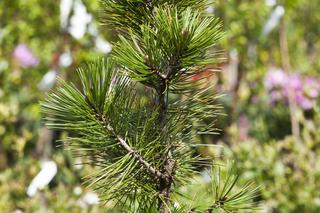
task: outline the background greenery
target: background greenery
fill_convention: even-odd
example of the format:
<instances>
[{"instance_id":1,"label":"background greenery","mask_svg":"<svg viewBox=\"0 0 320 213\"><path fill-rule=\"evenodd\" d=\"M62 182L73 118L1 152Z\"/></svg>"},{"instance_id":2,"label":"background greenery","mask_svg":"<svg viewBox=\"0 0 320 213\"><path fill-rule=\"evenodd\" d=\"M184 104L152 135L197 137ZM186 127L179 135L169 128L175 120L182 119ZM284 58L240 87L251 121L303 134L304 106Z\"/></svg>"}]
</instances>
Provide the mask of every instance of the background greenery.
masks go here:
<instances>
[{"instance_id":1,"label":"background greenery","mask_svg":"<svg viewBox=\"0 0 320 213\"><path fill-rule=\"evenodd\" d=\"M208 8L208 12L213 13L221 19L225 32L225 36L221 46L225 51L226 62L220 65L222 71L213 78L208 79L208 84L217 84L211 94L222 93L226 95L220 99L226 115L218 118L217 125L221 130L221 134L213 137L202 137L201 143L223 145L219 149L215 147L197 150L201 154L221 160L234 160L237 169L245 180L253 180L262 187L259 199L263 202L262 207L266 212L320 212L320 170L319 163L320 126L319 87L315 86L310 88L308 82L301 79L313 78L319 86L320 54L319 24L320 18L318 0L285 1L221 0ZM107 55L96 46L96 35L89 26L95 25L101 37L112 42L114 30L98 24L101 13L98 0L81 2L86 6L87 13L91 13L92 20L82 38L74 38L65 28L61 27L60 1L24 0L11 1L5 0L0 2L0 212L11 212L19 210L27 212L88 212L103 212L103 208L95 204L91 205L83 199L90 190L82 186L82 178L94 169L88 166L80 168L76 165L78 158L72 158L70 153L57 146L56 140L67 136L62 132L49 132L42 126L39 101L43 99L45 91L39 89L39 84L48 70L56 70L59 78L76 80L75 69L84 61ZM265 81L274 68L283 69L279 37L280 23L276 24L268 35L263 36L264 28L278 5L282 5L284 9L284 25L286 29L292 73L299 74L304 96L312 100L312 107L305 108L298 105L295 115L299 122L301 143L297 144L291 133L291 123L288 105L285 96L276 100L272 99L274 90L286 90L287 84L270 89ZM48 187L34 197L29 199L25 190L40 168L40 162L46 158L53 159L58 165L58 173ZM37 65L25 67L13 54L15 49L20 44L25 44L39 61ZM66 66L59 64L59 58L65 53L71 54L72 62ZM186 190L195 191L205 188L205 175L196 178L202 182L202 188L196 185ZM319 92L311 98L307 95L314 90ZM75 12L70 13L70 19Z\"/></svg>"}]
</instances>

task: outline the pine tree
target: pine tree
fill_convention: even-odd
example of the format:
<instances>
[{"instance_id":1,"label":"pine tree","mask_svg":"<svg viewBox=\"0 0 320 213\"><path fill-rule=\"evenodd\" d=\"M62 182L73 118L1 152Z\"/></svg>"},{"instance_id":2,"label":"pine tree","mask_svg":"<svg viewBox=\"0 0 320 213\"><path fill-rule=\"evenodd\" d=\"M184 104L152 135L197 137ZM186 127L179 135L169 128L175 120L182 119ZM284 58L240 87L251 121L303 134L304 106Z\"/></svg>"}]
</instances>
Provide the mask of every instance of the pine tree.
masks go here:
<instances>
[{"instance_id":1,"label":"pine tree","mask_svg":"<svg viewBox=\"0 0 320 213\"><path fill-rule=\"evenodd\" d=\"M193 154L193 143L200 134L213 134L216 130L214 124L220 107L216 105L216 97L210 94L211 88L202 87L203 79L197 77L204 72L210 72L209 65L219 62L221 55L216 46L222 35L219 20L204 12L207 6L207 0L102 0L104 11L104 23L115 28L120 37L113 47L113 51L110 57L87 63L78 69L82 89L78 89L74 84L60 81L61 85L56 92L52 92L42 104L43 111L46 115L46 123L48 127L72 132L77 135L64 140L73 150L85 154L98 171L89 178L90 186L99 191L101 199L107 202L111 201L124 211L135 212L196 212L201 210L194 207L176 209L173 204L173 197L178 187L187 184L191 177L199 173L198 165L204 162L201 158ZM256 206L249 201L255 196L256 190L248 186L231 196L229 196L239 177L229 173L223 186L213 184L214 198L205 211L249 209Z\"/></svg>"}]
</instances>

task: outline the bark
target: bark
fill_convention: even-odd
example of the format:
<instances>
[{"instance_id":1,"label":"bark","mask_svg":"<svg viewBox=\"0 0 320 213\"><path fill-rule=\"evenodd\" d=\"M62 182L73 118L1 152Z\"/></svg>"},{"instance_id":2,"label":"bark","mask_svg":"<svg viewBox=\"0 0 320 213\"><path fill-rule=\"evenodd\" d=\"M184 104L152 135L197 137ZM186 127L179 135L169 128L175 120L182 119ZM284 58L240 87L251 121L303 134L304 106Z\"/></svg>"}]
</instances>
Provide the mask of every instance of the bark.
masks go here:
<instances>
[{"instance_id":1,"label":"bark","mask_svg":"<svg viewBox=\"0 0 320 213\"><path fill-rule=\"evenodd\" d=\"M170 202L171 189L173 182L173 177L174 173L175 161L172 157L172 153L171 153L170 149L169 149L165 156L164 162L164 170L163 172L165 177L160 179L159 186L159 193L160 197L158 201L158 208L161 213L166 213L170 212L169 208L170 204L171 200ZM167 117L168 99L168 85L166 79L163 79L163 81L160 87L157 92L156 103L158 105L159 109L159 113L158 122L162 132L163 131L164 131L165 126Z\"/></svg>"}]
</instances>

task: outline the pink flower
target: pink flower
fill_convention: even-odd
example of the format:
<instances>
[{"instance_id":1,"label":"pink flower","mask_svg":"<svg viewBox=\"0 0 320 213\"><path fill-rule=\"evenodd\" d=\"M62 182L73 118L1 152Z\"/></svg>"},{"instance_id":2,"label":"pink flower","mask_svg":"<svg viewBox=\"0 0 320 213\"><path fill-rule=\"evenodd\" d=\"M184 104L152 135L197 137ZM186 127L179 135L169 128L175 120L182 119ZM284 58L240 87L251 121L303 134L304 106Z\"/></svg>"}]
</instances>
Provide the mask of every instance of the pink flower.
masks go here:
<instances>
[{"instance_id":1,"label":"pink flower","mask_svg":"<svg viewBox=\"0 0 320 213\"><path fill-rule=\"evenodd\" d=\"M298 74L291 74L288 78L287 83L289 83L291 87L294 91L298 91L303 90L304 84L302 77Z\"/></svg>"},{"instance_id":2,"label":"pink flower","mask_svg":"<svg viewBox=\"0 0 320 213\"><path fill-rule=\"evenodd\" d=\"M307 77L305 80L305 86L304 91L305 95L311 98L317 98L320 94L319 95L320 91L320 80L312 77Z\"/></svg>"},{"instance_id":3,"label":"pink flower","mask_svg":"<svg viewBox=\"0 0 320 213\"><path fill-rule=\"evenodd\" d=\"M23 67L25 68L30 67L34 67L38 65L39 64L39 60L25 44L19 44L14 50L13 55L14 59Z\"/></svg>"},{"instance_id":4,"label":"pink flower","mask_svg":"<svg viewBox=\"0 0 320 213\"><path fill-rule=\"evenodd\" d=\"M313 108L315 104L315 101L306 97L302 94L295 94L295 100L298 106L301 108L305 110L309 110Z\"/></svg>"},{"instance_id":5,"label":"pink flower","mask_svg":"<svg viewBox=\"0 0 320 213\"><path fill-rule=\"evenodd\" d=\"M271 104L277 102L284 101L284 103L288 103L289 94L289 90L292 89L293 95L294 100L299 107L304 110L310 110L315 106L316 100L320 95L320 80L316 78L312 77L304 77L298 74L291 74L289 75L280 69L273 68L269 70L265 78L265 86L269 93L269 99Z\"/></svg>"},{"instance_id":6,"label":"pink flower","mask_svg":"<svg viewBox=\"0 0 320 213\"><path fill-rule=\"evenodd\" d=\"M267 72L264 83L265 83L266 88L270 90L270 89L277 88L285 86L288 82L288 77L286 73L283 70L275 68L272 68Z\"/></svg>"},{"instance_id":7,"label":"pink flower","mask_svg":"<svg viewBox=\"0 0 320 213\"><path fill-rule=\"evenodd\" d=\"M273 90L275 91L271 91L269 95L271 96L269 96L271 103L274 103L280 101L284 99L285 95L282 91L278 90Z\"/></svg>"}]
</instances>

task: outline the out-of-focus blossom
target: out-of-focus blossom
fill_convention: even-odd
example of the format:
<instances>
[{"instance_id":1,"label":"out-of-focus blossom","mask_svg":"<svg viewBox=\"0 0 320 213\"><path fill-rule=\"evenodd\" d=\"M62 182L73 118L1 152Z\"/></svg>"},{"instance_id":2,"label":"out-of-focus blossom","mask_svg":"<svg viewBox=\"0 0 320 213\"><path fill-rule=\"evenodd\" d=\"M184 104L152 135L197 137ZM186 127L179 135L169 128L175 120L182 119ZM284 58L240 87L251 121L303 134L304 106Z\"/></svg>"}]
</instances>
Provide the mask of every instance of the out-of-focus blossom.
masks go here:
<instances>
[{"instance_id":1,"label":"out-of-focus blossom","mask_svg":"<svg viewBox=\"0 0 320 213\"><path fill-rule=\"evenodd\" d=\"M288 81L287 83L288 77L284 71L283 73L283 70L275 68L273 68L268 71L266 76L265 78L265 82L264 82L267 89L281 88L288 83Z\"/></svg>"},{"instance_id":2,"label":"out-of-focus blossom","mask_svg":"<svg viewBox=\"0 0 320 213\"><path fill-rule=\"evenodd\" d=\"M73 1L74 0L61 0L60 3L60 17L61 27L64 29L68 27L68 20L72 9Z\"/></svg>"},{"instance_id":3,"label":"out-of-focus blossom","mask_svg":"<svg viewBox=\"0 0 320 213\"><path fill-rule=\"evenodd\" d=\"M80 186L76 186L75 188L74 186L73 193L76 195L80 195L82 192L82 190Z\"/></svg>"},{"instance_id":4,"label":"out-of-focus blossom","mask_svg":"<svg viewBox=\"0 0 320 213\"><path fill-rule=\"evenodd\" d=\"M304 78L298 75L290 75L289 78L290 85L294 92L294 98L298 106L305 110L309 110L313 108L316 104L316 100L319 96L320 90L320 83L319 79L312 77L304 77Z\"/></svg>"},{"instance_id":5,"label":"out-of-focus blossom","mask_svg":"<svg viewBox=\"0 0 320 213\"><path fill-rule=\"evenodd\" d=\"M83 198L85 202L89 204L90 205L100 204L99 203L99 198L97 194L93 192L87 192L84 196Z\"/></svg>"},{"instance_id":6,"label":"out-of-focus blossom","mask_svg":"<svg viewBox=\"0 0 320 213\"><path fill-rule=\"evenodd\" d=\"M51 89L54 85L56 81L57 71L55 70L49 70L43 77L38 86L38 88L42 91L47 91Z\"/></svg>"},{"instance_id":7,"label":"out-of-focus blossom","mask_svg":"<svg viewBox=\"0 0 320 213\"><path fill-rule=\"evenodd\" d=\"M304 83L302 76L298 74L290 74L292 75L288 75L287 85L288 84L290 84L291 88L295 91L301 91L303 89L305 81Z\"/></svg>"},{"instance_id":8,"label":"out-of-focus blossom","mask_svg":"<svg viewBox=\"0 0 320 213\"><path fill-rule=\"evenodd\" d=\"M316 78L312 77L304 77L298 74L294 74L288 75L283 70L279 69L273 69L275 68L269 70L265 78L265 86L269 93L269 99L271 103L282 101L288 102L289 92L291 88L293 92L293 96L294 100L298 106L304 110L309 110L313 108L316 104L316 100L320 95L320 80Z\"/></svg>"},{"instance_id":9,"label":"out-of-focus blossom","mask_svg":"<svg viewBox=\"0 0 320 213\"><path fill-rule=\"evenodd\" d=\"M70 52L64 52L64 53L60 55L59 60L59 65L62 67L69 67L72 63L73 61L72 56Z\"/></svg>"},{"instance_id":10,"label":"out-of-focus blossom","mask_svg":"<svg viewBox=\"0 0 320 213\"><path fill-rule=\"evenodd\" d=\"M206 8L206 12L210 14L213 14L215 9L211 4L210 6Z\"/></svg>"},{"instance_id":11,"label":"out-of-focus blossom","mask_svg":"<svg viewBox=\"0 0 320 213\"><path fill-rule=\"evenodd\" d=\"M38 65L39 64L39 60L25 44L18 44L14 50L13 55L13 56L16 61L23 67L25 68L30 67L34 67Z\"/></svg>"},{"instance_id":12,"label":"out-of-focus blossom","mask_svg":"<svg viewBox=\"0 0 320 213\"><path fill-rule=\"evenodd\" d=\"M297 102L302 108L307 110L311 109L315 106L316 102L316 100L320 95L320 79L319 79L312 77L306 77L304 80L304 84L299 94L300 95L298 100L297 101Z\"/></svg>"},{"instance_id":13,"label":"out-of-focus blossom","mask_svg":"<svg viewBox=\"0 0 320 213\"><path fill-rule=\"evenodd\" d=\"M271 103L272 103L283 100L284 96L285 96L283 92L284 91L275 90L273 91L271 91L269 95L269 96Z\"/></svg>"},{"instance_id":14,"label":"out-of-focus blossom","mask_svg":"<svg viewBox=\"0 0 320 213\"><path fill-rule=\"evenodd\" d=\"M80 207L84 209L87 208L91 207L90 206L99 204L99 198L97 194L93 192L88 192L84 194L78 201L79 202L77 202Z\"/></svg>"},{"instance_id":15,"label":"out-of-focus blossom","mask_svg":"<svg viewBox=\"0 0 320 213\"><path fill-rule=\"evenodd\" d=\"M105 40L100 36L99 35L96 39L96 46L97 50L101 52L106 54L110 52L111 52L112 48L111 44Z\"/></svg>"},{"instance_id":16,"label":"out-of-focus blossom","mask_svg":"<svg viewBox=\"0 0 320 213\"><path fill-rule=\"evenodd\" d=\"M45 161L43 162L42 163L41 169L40 171L32 181L28 187L27 190L27 194L29 197L33 197L36 194L37 190L42 189L47 185L49 184L56 174L57 172L57 164L53 161Z\"/></svg>"},{"instance_id":17,"label":"out-of-focus blossom","mask_svg":"<svg viewBox=\"0 0 320 213\"><path fill-rule=\"evenodd\" d=\"M81 39L85 34L87 30L88 26L92 21L92 16L91 14L87 12L87 8L86 7L82 2L81 0L61 0L60 3L60 21L62 29L66 30L76 39Z\"/></svg>"},{"instance_id":18,"label":"out-of-focus blossom","mask_svg":"<svg viewBox=\"0 0 320 213\"><path fill-rule=\"evenodd\" d=\"M315 104L315 100L311 99L310 99L302 94L303 93L296 93L295 96L295 100L298 106L305 110L309 110L313 108Z\"/></svg>"},{"instance_id":19,"label":"out-of-focus blossom","mask_svg":"<svg viewBox=\"0 0 320 213\"><path fill-rule=\"evenodd\" d=\"M86 33L88 24L92 21L92 16L91 14L87 12L87 8L86 7L82 2L81 0L75 0L74 5L74 13L70 20L70 23L69 32L73 37L77 39L81 39L85 34Z\"/></svg>"},{"instance_id":20,"label":"out-of-focus blossom","mask_svg":"<svg viewBox=\"0 0 320 213\"><path fill-rule=\"evenodd\" d=\"M275 8L272 12L269 18L264 27L262 32L262 36L267 37L272 30L278 25L282 16L284 15L285 11L284 7L280 5L279 5L275 7Z\"/></svg>"},{"instance_id":21,"label":"out-of-focus blossom","mask_svg":"<svg viewBox=\"0 0 320 213\"><path fill-rule=\"evenodd\" d=\"M320 80L313 77L307 77L305 80L305 84L304 91L305 95L311 98L317 98L320 94Z\"/></svg>"}]
</instances>

